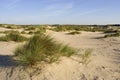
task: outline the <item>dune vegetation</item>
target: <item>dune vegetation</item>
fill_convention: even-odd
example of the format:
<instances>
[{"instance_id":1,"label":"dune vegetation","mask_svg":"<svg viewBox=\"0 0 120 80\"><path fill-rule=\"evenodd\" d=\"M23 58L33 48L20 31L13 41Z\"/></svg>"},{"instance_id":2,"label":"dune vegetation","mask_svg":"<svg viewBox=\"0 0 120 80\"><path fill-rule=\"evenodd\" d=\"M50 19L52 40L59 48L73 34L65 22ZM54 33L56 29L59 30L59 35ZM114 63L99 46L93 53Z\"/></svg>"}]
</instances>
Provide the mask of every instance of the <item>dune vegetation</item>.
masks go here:
<instances>
[{"instance_id":1,"label":"dune vegetation","mask_svg":"<svg viewBox=\"0 0 120 80\"><path fill-rule=\"evenodd\" d=\"M119 37L120 35L120 31L114 31L114 32L106 34L104 37L106 38L109 37Z\"/></svg>"},{"instance_id":2,"label":"dune vegetation","mask_svg":"<svg viewBox=\"0 0 120 80\"><path fill-rule=\"evenodd\" d=\"M83 64L87 65L90 61L91 53L92 55L92 50L90 49L89 49L85 50L85 51L82 55L82 60Z\"/></svg>"},{"instance_id":3,"label":"dune vegetation","mask_svg":"<svg viewBox=\"0 0 120 80\"><path fill-rule=\"evenodd\" d=\"M6 32L8 33L4 36L0 37L0 41L8 41L6 42L11 41L20 42L27 41L29 39L21 35L20 34L13 31L14 32Z\"/></svg>"},{"instance_id":4,"label":"dune vegetation","mask_svg":"<svg viewBox=\"0 0 120 80\"><path fill-rule=\"evenodd\" d=\"M16 56L18 61L23 64L27 66L31 66L35 65L40 62L43 61L50 63L54 62L58 60L60 56L65 56L69 57L77 52L76 51L76 50L71 47L70 47L67 45L65 45L61 43L56 42L55 40L48 35L41 34L37 34L33 36L26 44L22 46L17 48L15 51L15 56Z\"/></svg>"}]
</instances>

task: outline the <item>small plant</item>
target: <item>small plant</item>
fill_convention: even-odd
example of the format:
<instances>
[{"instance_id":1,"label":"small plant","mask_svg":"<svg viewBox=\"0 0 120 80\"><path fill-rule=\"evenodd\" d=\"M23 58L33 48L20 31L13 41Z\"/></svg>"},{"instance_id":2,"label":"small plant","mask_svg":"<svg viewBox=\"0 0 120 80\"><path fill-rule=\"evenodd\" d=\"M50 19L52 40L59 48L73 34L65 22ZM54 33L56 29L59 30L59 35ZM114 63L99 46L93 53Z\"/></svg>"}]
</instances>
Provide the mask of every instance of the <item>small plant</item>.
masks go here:
<instances>
[{"instance_id":1,"label":"small plant","mask_svg":"<svg viewBox=\"0 0 120 80\"><path fill-rule=\"evenodd\" d=\"M83 64L87 64L86 65L90 62L90 57L92 53L92 50L90 49L89 49L85 50L85 51L82 55L82 60Z\"/></svg>"},{"instance_id":2,"label":"small plant","mask_svg":"<svg viewBox=\"0 0 120 80\"><path fill-rule=\"evenodd\" d=\"M29 39L25 37L20 35L21 34L13 33L8 33L10 34L6 34L6 36L0 37L0 41L9 41L22 42L27 40Z\"/></svg>"},{"instance_id":3,"label":"small plant","mask_svg":"<svg viewBox=\"0 0 120 80\"><path fill-rule=\"evenodd\" d=\"M74 32L67 33L73 35L80 34L81 34L81 33L77 31L72 31Z\"/></svg>"},{"instance_id":4,"label":"small plant","mask_svg":"<svg viewBox=\"0 0 120 80\"><path fill-rule=\"evenodd\" d=\"M70 56L76 52L75 50L67 45L64 45L60 43L58 43L55 41L54 40L54 39L47 35L43 34L37 34L35 35L24 45L20 47L15 50L15 55L19 61L23 64L27 66L33 66L42 61L46 61L46 62L50 63L54 62L58 60L60 56Z\"/></svg>"}]
</instances>

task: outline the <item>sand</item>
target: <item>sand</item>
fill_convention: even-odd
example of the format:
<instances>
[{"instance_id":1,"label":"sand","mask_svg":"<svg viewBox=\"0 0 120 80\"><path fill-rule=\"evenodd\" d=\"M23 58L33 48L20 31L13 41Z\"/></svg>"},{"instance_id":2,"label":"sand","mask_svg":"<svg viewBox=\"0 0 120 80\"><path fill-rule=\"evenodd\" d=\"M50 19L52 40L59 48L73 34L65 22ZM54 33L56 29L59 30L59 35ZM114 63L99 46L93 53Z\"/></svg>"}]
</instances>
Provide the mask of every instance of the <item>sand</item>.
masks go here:
<instances>
[{"instance_id":1,"label":"sand","mask_svg":"<svg viewBox=\"0 0 120 80\"><path fill-rule=\"evenodd\" d=\"M49 34L51 34L57 41L62 42L78 49L79 49L78 55L71 56L70 58L64 57L61 58L59 62L51 64L47 64L43 65L43 69L41 70L40 71L37 67L35 70L32 74L30 74L21 67L20 66L16 66L14 62L10 61L11 60L10 57L11 56L14 54L13 52L15 48L16 47L20 45L22 43L8 42L0 42L0 79L3 80L120 80L120 37L103 38L105 34L104 34L101 32L81 32L81 34L77 35L68 35L67 32L56 32L50 31ZM81 56L78 56L83 53L85 49L92 49L92 54L90 58L90 62L86 65L82 63L81 62Z\"/></svg>"}]
</instances>

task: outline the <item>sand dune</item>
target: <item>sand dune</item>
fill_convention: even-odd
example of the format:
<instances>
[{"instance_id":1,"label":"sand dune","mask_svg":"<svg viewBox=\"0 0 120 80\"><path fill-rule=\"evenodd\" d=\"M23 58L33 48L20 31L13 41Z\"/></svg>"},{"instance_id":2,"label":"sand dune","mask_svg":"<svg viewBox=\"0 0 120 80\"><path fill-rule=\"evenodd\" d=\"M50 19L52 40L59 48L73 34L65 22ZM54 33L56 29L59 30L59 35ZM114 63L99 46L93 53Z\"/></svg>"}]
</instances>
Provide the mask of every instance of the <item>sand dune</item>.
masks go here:
<instances>
[{"instance_id":1,"label":"sand dune","mask_svg":"<svg viewBox=\"0 0 120 80\"><path fill-rule=\"evenodd\" d=\"M0 79L3 80L120 80L120 39L119 37L103 38L104 34L100 32L82 32L81 34L77 35L68 35L67 32L52 32L52 31L48 34L50 34L57 40L64 43L74 47L80 50L78 53L78 55L84 53L82 52L86 49L92 49L92 55L90 58L91 60L88 65L85 65L81 63L80 64L81 58L80 56L73 56L70 58L63 57L61 58L59 63L47 64L46 63L43 67L43 70L39 72L39 69L35 69L35 71L31 74L30 74L23 69L23 68L19 66L15 66L15 63L13 62L9 62L10 58L9 58L12 54L13 56L13 52L16 46L20 45L20 44L12 42L0 42ZM3 63L13 63L13 65L7 65ZM6 59L5 61L3 60ZM74 59L76 60L73 60Z\"/></svg>"}]
</instances>

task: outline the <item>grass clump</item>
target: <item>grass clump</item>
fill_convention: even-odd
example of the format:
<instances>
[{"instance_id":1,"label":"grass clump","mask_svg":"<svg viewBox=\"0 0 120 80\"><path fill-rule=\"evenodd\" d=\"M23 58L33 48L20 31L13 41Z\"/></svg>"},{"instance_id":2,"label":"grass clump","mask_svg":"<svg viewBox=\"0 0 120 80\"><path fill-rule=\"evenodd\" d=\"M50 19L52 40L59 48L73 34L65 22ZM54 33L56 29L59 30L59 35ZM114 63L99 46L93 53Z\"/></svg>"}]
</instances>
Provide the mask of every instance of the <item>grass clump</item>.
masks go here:
<instances>
[{"instance_id":1,"label":"grass clump","mask_svg":"<svg viewBox=\"0 0 120 80\"><path fill-rule=\"evenodd\" d=\"M74 31L67 34L73 35L80 34L81 34L81 33L77 31Z\"/></svg>"},{"instance_id":2,"label":"grass clump","mask_svg":"<svg viewBox=\"0 0 120 80\"><path fill-rule=\"evenodd\" d=\"M54 62L58 60L60 56L70 56L76 52L74 49L66 45L61 44L63 43L58 43L55 41L54 40L54 39L47 35L42 34L39 34L35 35L24 45L20 47L15 50L15 55L19 61L23 64L27 66L33 66L42 61L44 61L50 63Z\"/></svg>"},{"instance_id":3,"label":"grass clump","mask_svg":"<svg viewBox=\"0 0 120 80\"><path fill-rule=\"evenodd\" d=\"M82 62L87 65L90 61L90 57L92 53L92 50L90 49L89 49L85 50L85 51L82 55Z\"/></svg>"},{"instance_id":4,"label":"grass clump","mask_svg":"<svg viewBox=\"0 0 120 80\"><path fill-rule=\"evenodd\" d=\"M4 36L0 37L0 41L9 41L22 42L27 40L29 39L25 37L20 35L21 34L13 33L8 33L10 34L6 34L6 36Z\"/></svg>"}]
</instances>

